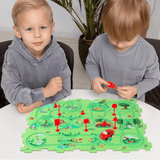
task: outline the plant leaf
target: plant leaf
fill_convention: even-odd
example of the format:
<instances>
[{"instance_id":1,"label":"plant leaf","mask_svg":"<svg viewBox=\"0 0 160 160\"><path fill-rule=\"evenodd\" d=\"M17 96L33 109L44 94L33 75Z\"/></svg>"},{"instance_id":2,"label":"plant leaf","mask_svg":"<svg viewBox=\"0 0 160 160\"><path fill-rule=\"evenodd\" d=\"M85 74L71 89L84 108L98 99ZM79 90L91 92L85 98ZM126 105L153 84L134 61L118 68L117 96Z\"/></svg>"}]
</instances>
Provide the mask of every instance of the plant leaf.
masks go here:
<instances>
[{"instance_id":1,"label":"plant leaf","mask_svg":"<svg viewBox=\"0 0 160 160\"><path fill-rule=\"evenodd\" d=\"M82 1L84 4L85 14L86 18L86 22L83 22L79 16L76 11L73 7L73 1L71 0L50 0L56 3L65 9L71 15L72 19L85 37L85 39L90 40L94 40L95 37L100 34L103 33L103 26L101 20L101 16L104 4L108 1L106 0L78 0L79 8L80 6L80 10L82 13Z\"/></svg>"}]
</instances>

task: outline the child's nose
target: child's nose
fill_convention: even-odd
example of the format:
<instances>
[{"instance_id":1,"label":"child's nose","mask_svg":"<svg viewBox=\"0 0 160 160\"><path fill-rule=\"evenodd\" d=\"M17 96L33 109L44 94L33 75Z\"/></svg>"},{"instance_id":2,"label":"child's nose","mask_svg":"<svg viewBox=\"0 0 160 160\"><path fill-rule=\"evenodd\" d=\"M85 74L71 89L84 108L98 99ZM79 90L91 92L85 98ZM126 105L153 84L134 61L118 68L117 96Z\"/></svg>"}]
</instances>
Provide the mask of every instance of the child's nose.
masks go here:
<instances>
[{"instance_id":1,"label":"child's nose","mask_svg":"<svg viewBox=\"0 0 160 160\"><path fill-rule=\"evenodd\" d=\"M35 30L35 31L34 35L36 39L37 38L41 37L41 34L39 30Z\"/></svg>"},{"instance_id":2,"label":"child's nose","mask_svg":"<svg viewBox=\"0 0 160 160\"><path fill-rule=\"evenodd\" d=\"M123 43L121 42L117 42L117 47L121 48L122 46L123 48Z\"/></svg>"}]
</instances>

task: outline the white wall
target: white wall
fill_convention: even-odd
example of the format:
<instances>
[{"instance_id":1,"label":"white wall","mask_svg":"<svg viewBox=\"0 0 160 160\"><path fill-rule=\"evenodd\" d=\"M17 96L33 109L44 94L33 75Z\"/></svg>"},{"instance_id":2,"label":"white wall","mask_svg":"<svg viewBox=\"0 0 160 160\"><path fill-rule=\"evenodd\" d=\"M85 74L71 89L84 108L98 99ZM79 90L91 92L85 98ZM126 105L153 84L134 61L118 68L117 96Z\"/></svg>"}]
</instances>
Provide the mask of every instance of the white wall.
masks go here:
<instances>
[{"instance_id":1,"label":"white wall","mask_svg":"<svg viewBox=\"0 0 160 160\"><path fill-rule=\"evenodd\" d=\"M64 36L75 37L80 37L78 36L82 34L81 33L76 25L72 19L69 13L63 8L57 4L51 1L52 0L47 0L47 1L51 7L53 12L55 24L56 24L55 27L55 34L60 34L58 35L63 36L66 35ZM84 14L81 13L80 10L78 2L77 4L78 0L73 0L73 5L75 9L83 20L85 23L85 19Z\"/></svg>"},{"instance_id":2,"label":"white wall","mask_svg":"<svg viewBox=\"0 0 160 160\"><path fill-rule=\"evenodd\" d=\"M152 9L154 8L153 12L152 12L150 24L147 34L147 37L150 38L160 39L160 0L147 0L151 6L151 10ZM154 6L154 1L155 3L155 9Z\"/></svg>"},{"instance_id":3,"label":"white wall","mask_svg":"<svg viewBox=\"0 0 160 160\"><path fill-rule=\"evenodd\" d=\"M50 0L47 0L47 1L51 7L53 12L55 24L55 34L62 36L74 36L72 37L78 36L81 34L79 30L71 18L71 17L67 11L63 8L58 5ZM11 16L12 12L12 9L16 0L0 0L0 31L6 31L13 32L13 27L12 29L13 23L13 21ZM74 5L75 9L79 11L79 4L78 3L74 3ZM83 15L79 12L80 16L85 20ZM73 2L79 2L75 0L74 0Z\"/></svg>"},{"instance_id":4,"label":"white wall","mask_svg":"<svg viewBox=\"0 0 160 160\"><path fill-rule=\"evenodd\" d=\"M53 11L54 19L56 25L55 28L55 35L65 37L79 37L79 36L81 33L78 28L75 24L71 18L71 17L67 11L61 7L50 0L47 0L47 1L50 5ZM17 0L0 0L0 31L6 31L13 32L12 25L13 27L13 23L11 15L12 10L13 6L16 1ZM160 5L160 0L151 0L147 0L151 6L152 9L153 7L154 1L156 2L155 8L151 17L151 20L149 29L147 35L147 37L151 38L160 39L160 9L159 11ZM75 9L75 10L80 12L78 13L85 23L85 17L79 10L79 7L78 0L73 0ZM81 11L84 12L84 10Z\"/></svg>"},{"instance_id":5,"label":"white wall","mask_svg":"<svg viewBox=\"0 0 160 160\"><path fill-rule=\"evenodd\" d=\"M13 25L13 23L11 17L11 12L13 5L14 4L16 0L0 0L0 30L3 31L12 31L11 25L12 27Z\"/></svg>"}]
</instances>

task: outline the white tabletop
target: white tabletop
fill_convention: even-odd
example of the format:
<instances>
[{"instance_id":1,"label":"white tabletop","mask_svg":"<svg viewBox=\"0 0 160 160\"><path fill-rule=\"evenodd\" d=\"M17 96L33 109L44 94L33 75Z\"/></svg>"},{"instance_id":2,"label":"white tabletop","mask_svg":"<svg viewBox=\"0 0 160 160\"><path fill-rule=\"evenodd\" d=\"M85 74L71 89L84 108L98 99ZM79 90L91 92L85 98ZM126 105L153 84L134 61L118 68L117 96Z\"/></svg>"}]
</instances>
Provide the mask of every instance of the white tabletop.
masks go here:
<instances>
[{"instance_id":1,"label":"white tabletop","mask_svg":"<svg viewBox=\"0 0 160 160\"><path fill-rule=\"evenodd\" d=\"M26 119L29 113L24 114L18 113L16 106L11 104L6 106L0 110L0 159L160 159L160 111L157 109L147 104L137 100L137 103L142 110L141 117L143 121L147 126L145 137L147 137L148 141L152 143L152 147L150 151L146 151L142 149L138 151L132 151L129 153L122 153L122 151L112 151L111 149L104 151L99 151L96 153L91 153L88 151L82 151L78 150L70 151L66 151L63 153L58 153L55 151L49 151L45 149L41 151L34 151L31 153L25 153L19 149L24 146L23 145L21 136L23 132L24 134L27 127L28 128ZM73 90L71 95L64 100L80 98L85 99L91 99L89 100L105 98L119 100L119 96L107 93L101 94L97 94L90 90Z\"/></svg>"}]
</instances>

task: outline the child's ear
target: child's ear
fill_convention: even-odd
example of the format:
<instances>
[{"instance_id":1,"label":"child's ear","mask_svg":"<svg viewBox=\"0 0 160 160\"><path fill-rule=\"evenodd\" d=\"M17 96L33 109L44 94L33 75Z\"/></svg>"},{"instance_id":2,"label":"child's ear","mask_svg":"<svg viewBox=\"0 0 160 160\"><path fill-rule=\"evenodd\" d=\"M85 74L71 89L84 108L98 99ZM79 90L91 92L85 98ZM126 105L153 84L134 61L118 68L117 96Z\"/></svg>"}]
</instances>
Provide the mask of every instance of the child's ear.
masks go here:
<instances>
[{"instance_id":1,"label":"child's ear","mask_svg":"<svg viewBox=\"0 0 160 160\"><path fill-rule=\"evenodd\" d=\"M55 23L53 22L51 26L51 36L54 32Z\"/></svg>"},{"instance_id":2,"label":"child's ear","mask_svg":"<svg viewBox=\"0 0 160 160\"><path fill-rule=\"evenodd\" d=\"M13 27L15 34L19 39L22 38L20 33L18 29L19 28L14 25Z\"/></svg>"}]
</instances>

